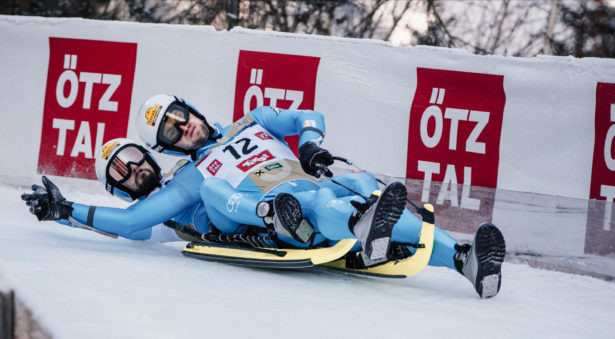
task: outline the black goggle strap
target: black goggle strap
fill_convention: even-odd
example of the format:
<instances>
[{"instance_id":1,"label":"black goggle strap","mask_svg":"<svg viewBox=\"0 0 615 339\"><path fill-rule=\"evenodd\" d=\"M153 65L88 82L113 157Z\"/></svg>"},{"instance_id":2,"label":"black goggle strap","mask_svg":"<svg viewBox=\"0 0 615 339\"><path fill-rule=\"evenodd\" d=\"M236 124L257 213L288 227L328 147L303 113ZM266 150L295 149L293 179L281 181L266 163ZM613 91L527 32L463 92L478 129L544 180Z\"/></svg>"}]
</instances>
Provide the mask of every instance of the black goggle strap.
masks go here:
<instances>
[{"instance_id":1,"label":"black goggle strap","mask_svg":"<svg viewBox=\"0 0 615 339\"><path fill-rule=\"evenodd\" d=\"M165 148L165 147L161 145L158 143L154 145L151 148L156 151L158 152L162 152Z\"/></svg>"},{"instance_id":2,"label":"black goggle strap","mask_svg":"<svg viewBox=\"0 0 615 339\"><path fill-rule=\"evenodd\" d=\"M180 104L182 107L186 108L189 114L192 114L198 118L203 121L210 131L210 139L211 137L215 131L208 123L205 117L197 110L191 105L187 103L182 99L177 97L174 98L176 98L176 102Z\"/></svg>"}]
</instances>

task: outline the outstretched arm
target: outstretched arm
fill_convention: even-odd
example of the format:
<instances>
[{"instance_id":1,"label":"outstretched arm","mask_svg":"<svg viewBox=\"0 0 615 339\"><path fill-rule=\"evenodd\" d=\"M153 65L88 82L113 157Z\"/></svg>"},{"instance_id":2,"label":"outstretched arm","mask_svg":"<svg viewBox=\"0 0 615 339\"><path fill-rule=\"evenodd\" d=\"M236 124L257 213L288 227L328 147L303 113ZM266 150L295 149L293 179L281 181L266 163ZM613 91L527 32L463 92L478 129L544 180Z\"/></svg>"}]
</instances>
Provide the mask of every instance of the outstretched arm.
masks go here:
<instances>
[{"instance_id":1,"label":"outstretched arm","mask_svg":"<svg viewBox=\"0 0 615 339\"><path fill-rule=\"evenodd\" d=\"M194 207L200 200L199 188L202 176L194 166L186 166L180 170L170 182L159 191L125 209L84 205L67 201L60 193L59 189L44 176L43 181L45 187L33 185L33 193L21 195L32 212L40 220L56 220L64 224L68 223L67 218L72 217L78 223L95 228L102 231L119 235L131 239L143 239L143 231L173 218L186 209Z\"/></svg>"},{"instance_id":2,"label":"outstretched arm","mask_svg":"<svg viewBox=\"0 0 615 339\"><path fill-rule=\"evenodd\" d=\"M179 169L170 182L158 191L151 194L146 198L139 201L126 209L87 206L79 204L73 204L73 211L72 215L77 221L104 231L114 233L129 238L134 238L137 232L170 220L188 208L192 208L201 201L200 194L200 184L204 178L193 165L189 164Z\"/></svg>"},{"instance_id":3,"label":"outstretched arm","mask_svg":"<svg viewBox=\"0 0 615 339\"><path fill-rule=\"evenodd\" d=\"M145 199L137 202L125 209L97 206L90 206L74 203L71 215L78 222L109 233L113 233L129 239L139 239L142 237L137 233L145 229L150 228L171 219L187 208L195 204L195 202L181 185L176 185L170 184L162 190L151 195Z\"/></svg>"}]
</instances>

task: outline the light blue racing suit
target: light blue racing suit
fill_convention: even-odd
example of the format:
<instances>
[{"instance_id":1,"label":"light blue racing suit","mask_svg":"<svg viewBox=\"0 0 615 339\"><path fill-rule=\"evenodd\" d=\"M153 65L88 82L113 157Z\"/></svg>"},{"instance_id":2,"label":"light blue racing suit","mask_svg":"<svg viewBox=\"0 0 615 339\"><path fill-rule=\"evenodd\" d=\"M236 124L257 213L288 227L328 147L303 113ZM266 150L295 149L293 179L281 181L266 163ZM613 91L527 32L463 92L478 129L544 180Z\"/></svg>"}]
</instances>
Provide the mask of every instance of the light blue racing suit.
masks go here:
<instances>
[{"instance_id":1,"label":"light blue racing suit","mask_svg":"<svg viewBox=\"0 0 615 339\"><path fill-rule=\"evenodd\" d=\"M365 201L361 197L330 180L320 182L303 172L298 160L283 141L283 136L299 134L299 145L309 142L320 144L325 134L323 114L312 111L281 110L269 107L261 107L251 112L245 117L226 127L217 126L217 140L208 142L198 153L197 161L182 166L159 190L140 200L126 209L83 205L74 202L71 216L78 222L134 240L154 239L156 227L160 227L160 232L170 232L159 224L171 219L184 224L193 224L199 232L209 232L209 220L223 233L238 233L244 231L246 225L264 226L263 221L255 212L257 203L262 200L271 200L277 194L283 192L291 193L300 201L304 215L311 221L317 233L315 243L354 237L348 228L348 220L354 209L349 202L353 200ZM433 253L429 264L455 269L453 258L457 241L441 229L436 228ZM418 243L422 221L406 209L393 229L392 241ZM377 181L367 172L339 175L334 180L367 197L378 188ZM280 236L281 240L296 246L306 246L292 239ZM171 240L177 235L170 235L167 240Z\"/></svg>"},{"instance_id":2,"label":"light blue racing suit","mask_svg":"<svg viewBox=\"0 0 615 339\"><path fill-rule=\"evenodd\" d=\"M325 135L324 119L321 113L310 111L283 110L270 107L262 107L252 111L248 115L225 128L219 128L220 136L216 143L207 145L200 150L195 164L206 179L201 186L201 195L208 215L213 224L224 233L234 233L243 231L245 225L263 226L263 220L255 215L257 202L272 200L278 193L289 193L296 197L301 204L303 214L310 220L317 234L314 243L319 243L327 239L333 241L355 237L349 229L348 221L355 208L350 204L351 200L365 201L361 196L367 197L380 188L375 178L366 172L343 174L333 180L317 181L302 170L299 161L283 140L284 136L299 135L299 147L307 142L321 143ZM434 249L429 265L444 266L455 269L453 258L457 241L441 229L436 227ZM393 229L392 241L418 244L422 220L406 209ZM308 246L291 238L278 235L281 240L298 247ZM355 250L361 247L357 244Z\"/></svg>"}]
</instances>

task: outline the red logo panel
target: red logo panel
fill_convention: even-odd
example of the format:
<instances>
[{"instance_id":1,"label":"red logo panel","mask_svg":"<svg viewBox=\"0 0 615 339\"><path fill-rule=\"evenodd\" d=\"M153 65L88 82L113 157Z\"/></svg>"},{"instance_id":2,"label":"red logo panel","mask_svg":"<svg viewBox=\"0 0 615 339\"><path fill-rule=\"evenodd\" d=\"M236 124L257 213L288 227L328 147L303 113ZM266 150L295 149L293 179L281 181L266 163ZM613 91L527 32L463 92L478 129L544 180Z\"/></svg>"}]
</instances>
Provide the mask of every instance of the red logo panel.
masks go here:
<instances>
[{"instance_id":1,"label":"red logo panel","mask_svg":"<svg viewBox=\"0 0 615 339\"><path fill-rule=\"evenodd\" d=\"M207 168L208 171L214 176L216 175L217 171L221 168L222 164L221 162L216 159L214 159L214 160Z\"/></svg>"},{"instance_id":2,"label":"red logo panel","mask_svg":"<svg viewBox=\"0 0 615 339\"><path fill-rule=\"evenodd\" d=\"M271 160L275 158L268 150L266 150L254 156L253 156L237 165L237 169L238 168L244 172L248 171L249 170L258 164Z\"/></svg>"},{"instance_id":3,"label":"red logo panel","mask_svg":"<svg viewBox=\"0 0 615 339\"><path fill-rule=\"evenodd\" d=\"M263 140L272 140L273 138L272 136L265 132L257 132L259 133L255 133L255 136L260 139Z\"/></svg>"},{"instance_id":4,"label":"red logo panel","mask_svg":"<svg viewBox=\"0 0 615 339\"><path fill-rule=\"evenodd\" d=\"M126 137L136 59L137 44L101 41L58 38L49 37L50 54L44 106L41 145L38 162L38 173L65 176L96 179L94 167L94 155L104 142L113 138Z\"/></svg>"},{"instance_id":5,"label":"red logo panel","mask_svg":"<svg viewBox=\"0 0 615 339\"><path fill-rule=\"evenodd\" d=\"M417 68L417 87L410 112L409 141L407 158L407 178L423 180L423 190L418 192L421 201L479 212L480 218L491 217L492 206L487 199L479 199L476 192L470 194L470 185L495 188L497 184L500 139L505 96L503 85L504 76L421 68Z\"/></svg>"},{"instance_id":6,"label":"red logo panel","mask_svg":"<svg viewBox=\"0 0 615 339\"><path fill-rule=\"evenodd\" d=\"M590 191L590 199L605 200L609 199L612 201L615 196L615 83L598 83L596 90L595 136L595 141Z\"/></svg>"},{"instance_id":7,"label":"red logo panel","mask_svg":"<svg viewBox=\"0 0 615 339\"><path fill-rule=\"evenodd\" d=\"M316 79L320 58L316 57L247 51L240 51L238 63L233 121L239 119L252 110L261 106L271 106L283 109L303 109L314 110ZM291 137L285 139L296 154L298 137Z\"/></svg>"},{"instance_id":8,"label":"red logo panel","mask_svg":"<svg viewBox=\"0 0 615 339\"><path fill-rule=\"evenodd\" d=\"M613 202L615 198L615 83L598 83L596 89L595 136L592 171L590 187L590 200L588 206L588 212L585 253L607 254L615 253L615 213L613 206Z\"/></svg>"}]
</instances>

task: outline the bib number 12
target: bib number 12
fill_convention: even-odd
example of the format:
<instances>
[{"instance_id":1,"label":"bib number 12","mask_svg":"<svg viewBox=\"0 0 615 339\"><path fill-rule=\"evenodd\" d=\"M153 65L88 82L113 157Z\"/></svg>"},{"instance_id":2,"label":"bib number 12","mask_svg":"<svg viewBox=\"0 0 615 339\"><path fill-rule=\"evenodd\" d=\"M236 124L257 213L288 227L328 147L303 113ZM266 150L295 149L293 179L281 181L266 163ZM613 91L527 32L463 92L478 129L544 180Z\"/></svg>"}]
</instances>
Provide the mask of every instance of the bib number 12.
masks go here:
<instances>
[{"instance_id":1,"label":"bib number 12","mask_svg":"<svg viewBox=\"0 0 615 339\"><path fill-rule=\"evenodd\" d=\"M242 154L240 155L236 148L231 144L226 146L223 150L223 152L227 152L227 151L237 160L241 158L241 157L249 154L258 149L258 145L250 145L251 140L248 138L243 138L232 143L237 145L244 144L237 148L240 148Z\"/></svg>"}]
</instances>

